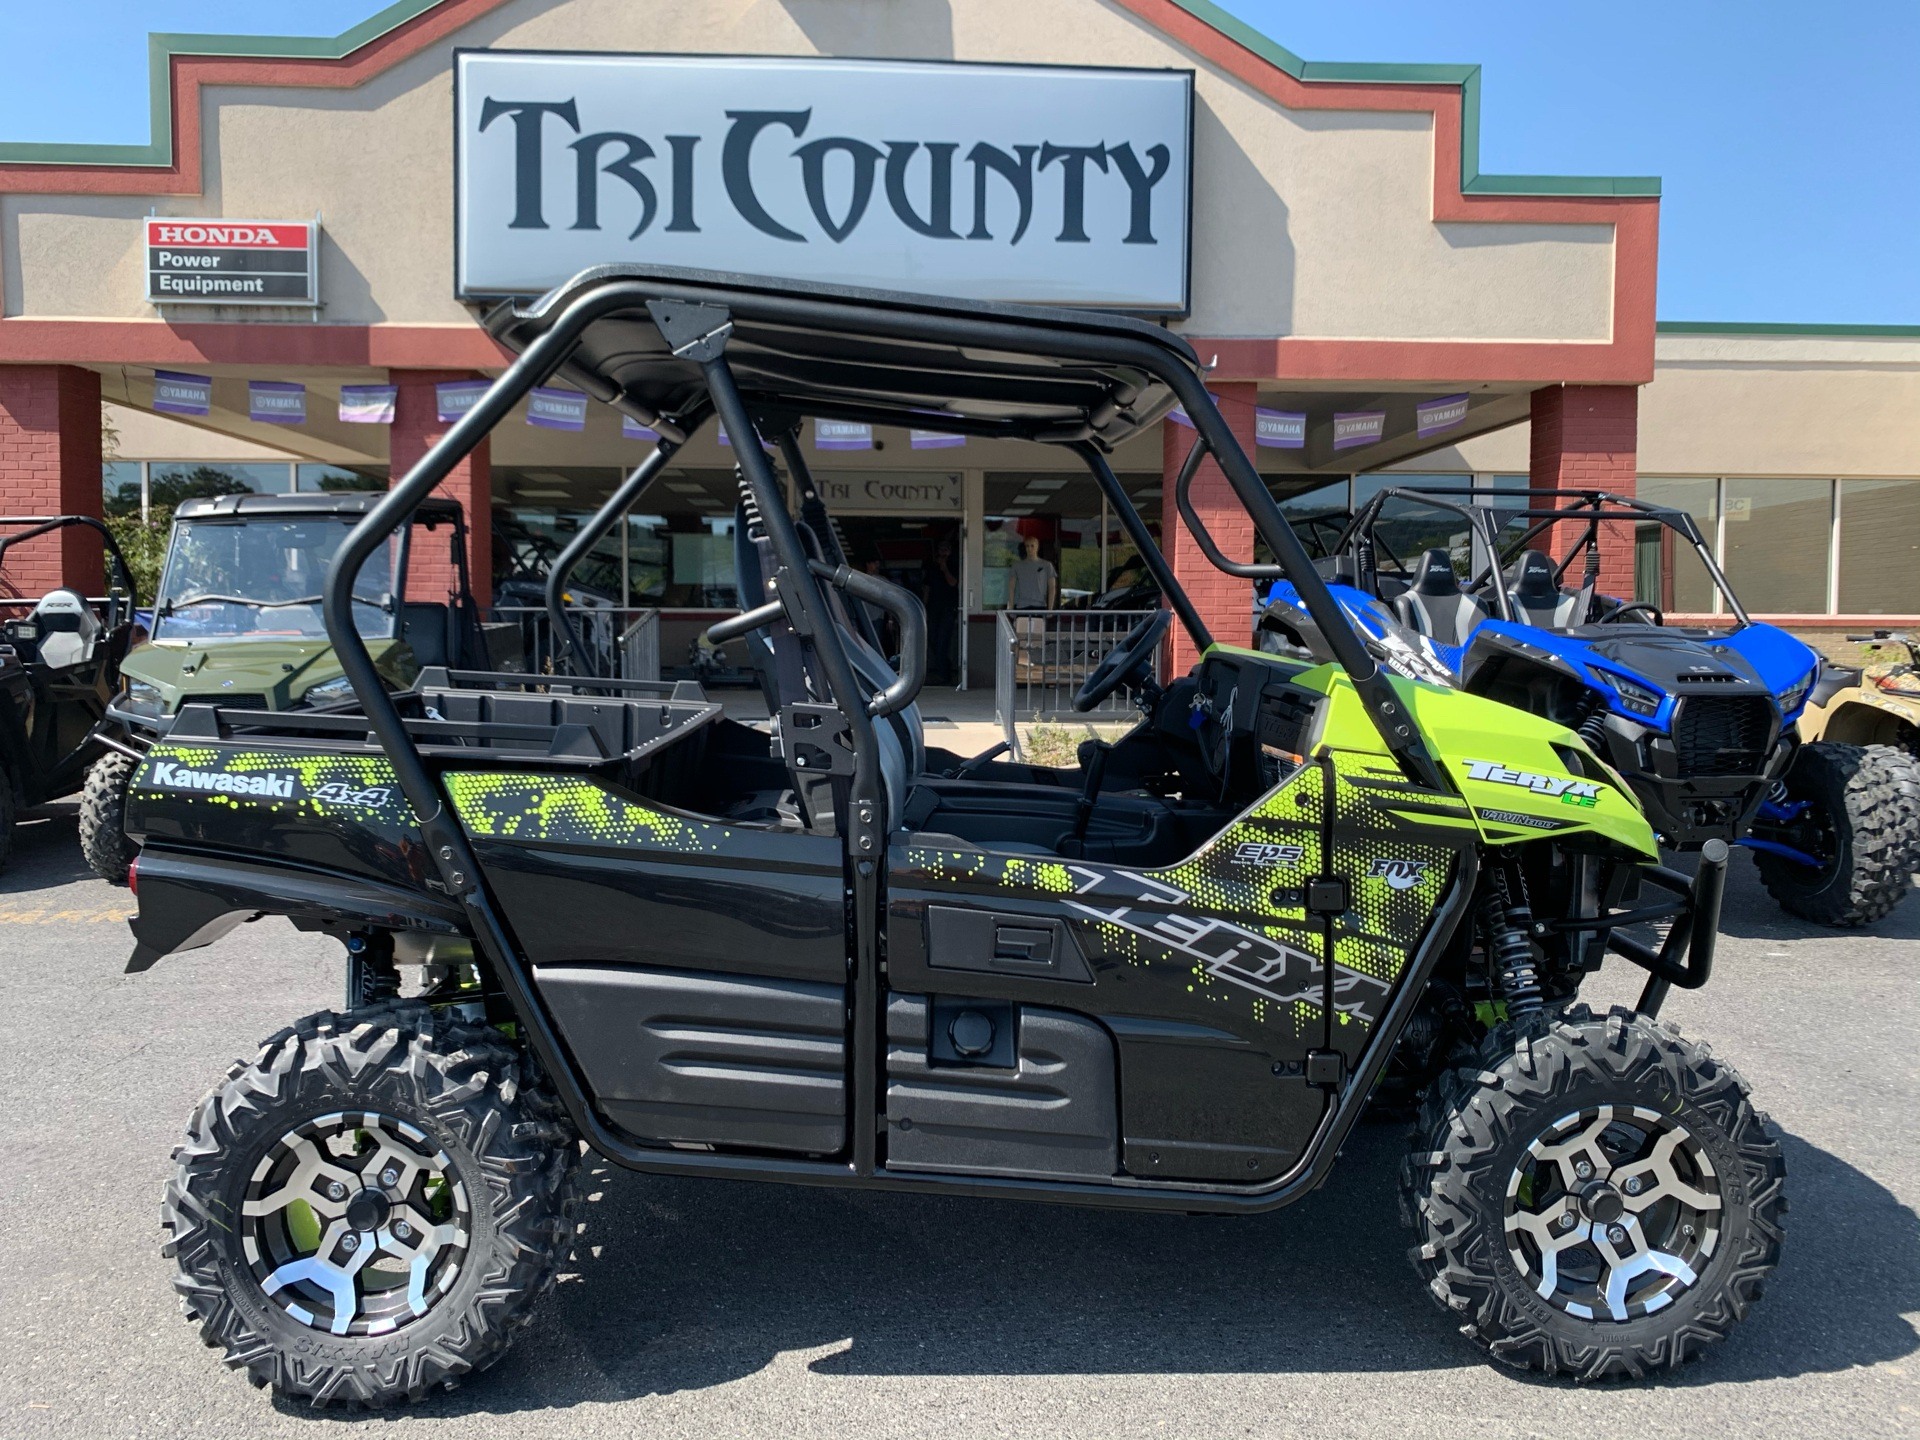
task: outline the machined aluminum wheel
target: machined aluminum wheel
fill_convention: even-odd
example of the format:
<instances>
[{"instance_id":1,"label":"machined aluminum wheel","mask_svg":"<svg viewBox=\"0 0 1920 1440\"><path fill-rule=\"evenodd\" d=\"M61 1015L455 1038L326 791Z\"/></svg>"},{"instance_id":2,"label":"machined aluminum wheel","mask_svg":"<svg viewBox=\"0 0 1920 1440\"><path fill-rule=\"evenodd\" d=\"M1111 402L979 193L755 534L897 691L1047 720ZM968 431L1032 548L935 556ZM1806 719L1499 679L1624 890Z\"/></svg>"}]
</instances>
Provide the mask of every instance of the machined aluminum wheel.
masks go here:
<instances>
[{"instance_id":1,"label":"machined aluminum wheel","mask_svg":"<svg viewBox=\"0 0 1920 1440\"><path fill-rule=\"evenodd\" d=\"M365 1112L335 1112L283 1134L255 1166L243 1205L243 1250L262 1291L299 1323L337 1335L384 1335L421 1316L452 1287L466 1258L470 1239L470 1208L465 1185L453 1171L451 1158L416 1127L388 1116Z\"/></svg>"},{"instance_id":2,"label":"machined aluminum wheel","mask_svg":"<svg viewBox=\"0 0 1920 1440\"><path fill-rule=\"evenodd\" d=\"M1694 1283L1719 1244L1722 1207L1719 1180L1709 1156L1684 1125L1644 1106L1601 1105L1563 1115L1533 1141L1512 1171L1506 1194L1506 1242L1513 1262L1537 1294L1579 1319L1626 1321L1663 1309Z\"/></svg>"}]
</instances>

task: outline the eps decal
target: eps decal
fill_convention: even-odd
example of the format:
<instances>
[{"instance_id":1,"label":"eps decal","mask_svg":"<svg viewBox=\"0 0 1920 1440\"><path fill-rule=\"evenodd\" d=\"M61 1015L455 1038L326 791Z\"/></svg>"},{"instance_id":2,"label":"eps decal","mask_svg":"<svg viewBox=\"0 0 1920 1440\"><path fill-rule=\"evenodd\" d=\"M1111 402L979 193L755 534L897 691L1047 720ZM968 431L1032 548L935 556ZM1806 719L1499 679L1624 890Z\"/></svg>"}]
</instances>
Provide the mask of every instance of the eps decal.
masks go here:
<instances>
[{"instance_id":1,"label":"eps decal","mask_svg":"<svg viewBox=\"0 0 1920 1440\"><path fill-rule=\"evenodd\" d=\"M1248 866L1274 866L1298 863L1304 854L1304 847L1297 844L1266 842L1246 842L1238 845L1233 852L1232 861L1235 865Z\"/></svg>"}]
</instances>

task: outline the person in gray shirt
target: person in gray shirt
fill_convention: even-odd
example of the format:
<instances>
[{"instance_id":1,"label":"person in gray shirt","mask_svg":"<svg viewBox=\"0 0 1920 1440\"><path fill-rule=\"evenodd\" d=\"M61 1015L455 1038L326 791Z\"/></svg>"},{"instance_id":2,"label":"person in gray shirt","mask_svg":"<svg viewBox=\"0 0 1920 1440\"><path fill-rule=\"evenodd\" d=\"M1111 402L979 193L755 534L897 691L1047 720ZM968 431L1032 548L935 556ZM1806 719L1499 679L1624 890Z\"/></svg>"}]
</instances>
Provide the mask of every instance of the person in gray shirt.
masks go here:
<instances>
[{"instance_id":1,"label":"person in gray shirt","mask_svg":"<svg viewBox=\"0 0 1920 1440\"><path fill-rule=\"evenodd\" d=\"M1051 563L1040 557L1040 541L1031 535L1023 541L1023 557L1012 565L1010 579L1011 590L1009 608L1014 611L1055 609L1058 588L1057 571Z\"/></svg>"}]
</instances>

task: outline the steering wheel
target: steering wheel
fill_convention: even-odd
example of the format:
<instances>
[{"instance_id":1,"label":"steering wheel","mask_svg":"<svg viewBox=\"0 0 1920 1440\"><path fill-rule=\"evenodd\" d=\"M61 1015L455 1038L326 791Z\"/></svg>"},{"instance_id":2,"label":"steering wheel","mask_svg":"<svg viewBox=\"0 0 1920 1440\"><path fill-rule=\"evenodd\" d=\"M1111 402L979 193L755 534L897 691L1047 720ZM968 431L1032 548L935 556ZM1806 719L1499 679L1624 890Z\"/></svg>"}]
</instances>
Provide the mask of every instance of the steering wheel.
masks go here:
<instances>
[{"instance_id":1,"label":"steering wheel","mask_svg":"<svg viewBox=\"0 0 1920 1440\"><path fill-rule=\"evenodd\" d=\"M1073 698L1072 708L1080 714L1091 711L1134 678L1136 672L1151 666L1154 655L1170 627L1173 617L1171 610L1159 610L1141 620L1116 647L1106 655L1089 674Z\"/></svg>"},{"instance_id":2,"label":"steering wheel","mask_svg":"<svg viewBox=\"0 0 1920 1440\"><path fill-rule=\"evenodd\" d=\"M1634 601L1620 605L1603 617L1599 623L1604 624L1618 623L1623 617L1633 613L1644 612L1652 617L1652 623L1657 626L1664 626L1664 614L1654 603L1642 601Z\"/></svg>"}]
</instances>

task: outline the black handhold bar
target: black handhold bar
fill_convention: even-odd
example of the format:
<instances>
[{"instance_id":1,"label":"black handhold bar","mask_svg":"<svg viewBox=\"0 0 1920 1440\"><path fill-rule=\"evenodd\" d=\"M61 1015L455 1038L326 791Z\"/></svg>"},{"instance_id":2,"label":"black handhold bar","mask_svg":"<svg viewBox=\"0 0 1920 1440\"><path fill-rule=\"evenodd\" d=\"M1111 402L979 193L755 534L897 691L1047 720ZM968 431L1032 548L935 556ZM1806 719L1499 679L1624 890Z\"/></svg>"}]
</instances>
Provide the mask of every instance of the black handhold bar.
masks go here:
<instances>
[{"instance_id":1,"label":"black handhold bar","mask_svg":"<svg viewBox=\"0 0 1920 1440\"><path fill-rule=\"evenodd\" d=\"M1698 869L1692 879L1661 866L1645 866L1641 874L1662 888L1689 895L1689 910L1676 921L1659 950L1612 930L1607 937L1607 948L1651 973L1636 1008L1650 1017L1656 1016L1672 986L1693 990L1704 986L1711 975L1730 850L1723 840L1707 840L1701 851Z\"/></svg>"},{"instance_id":2,"label":"black handhold bar","mask_svg":"<svg viewBox=\"0 0 1920 1440\"><path fill-rule=\"evenodd\" d=\"M1279 580L1287 577L1284 568L1276 564L1262 564L1233 561L1221 551L1191 505L1189 490L1201 462L1207 453L1205 439L1196 439L1183 462L1175 483L1175 499L1179 514L1209 563L1222 572L1238 577L1259 580Z\"/></svg>"}]
</instances>

